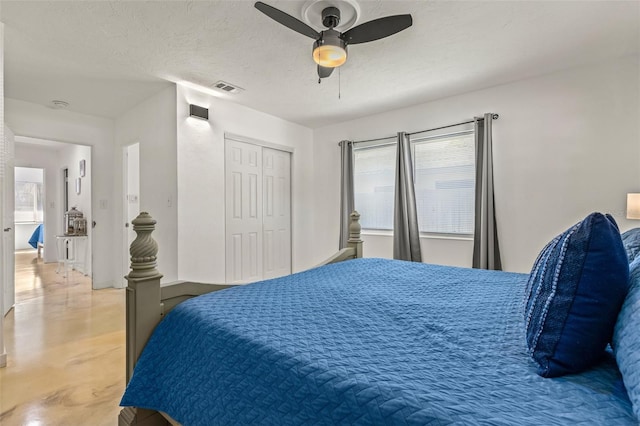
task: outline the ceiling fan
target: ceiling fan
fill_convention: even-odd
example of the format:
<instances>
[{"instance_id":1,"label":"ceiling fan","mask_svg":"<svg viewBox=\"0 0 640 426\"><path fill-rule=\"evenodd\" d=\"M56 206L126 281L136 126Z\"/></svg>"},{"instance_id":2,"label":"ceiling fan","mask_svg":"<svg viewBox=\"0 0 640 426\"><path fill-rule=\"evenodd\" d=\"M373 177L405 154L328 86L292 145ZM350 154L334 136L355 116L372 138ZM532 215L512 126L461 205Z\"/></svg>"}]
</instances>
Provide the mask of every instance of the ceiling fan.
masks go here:
<instances>
[{"instance_id":1,"label":"ceiling fan","mask_svg":"<svg viewBox=\"0 0 640 426\"><path fill-rule=\"evenodd\" d=\"M259 1L254 6L261 12L283 25L301 34L314 39L313 50L313 58L317 65L317 71L320 79L329 77L335 68L345 64L347 57L347 46L361 43L370 42L390 36L412 26L412 18L410 14L388 16L360 24L342 33L334 29L339 25L341 16L340 9L332 6L322 9L322 23L327 29L319 32L303 22L274 7Z\"/></svg>"}]
</instances>

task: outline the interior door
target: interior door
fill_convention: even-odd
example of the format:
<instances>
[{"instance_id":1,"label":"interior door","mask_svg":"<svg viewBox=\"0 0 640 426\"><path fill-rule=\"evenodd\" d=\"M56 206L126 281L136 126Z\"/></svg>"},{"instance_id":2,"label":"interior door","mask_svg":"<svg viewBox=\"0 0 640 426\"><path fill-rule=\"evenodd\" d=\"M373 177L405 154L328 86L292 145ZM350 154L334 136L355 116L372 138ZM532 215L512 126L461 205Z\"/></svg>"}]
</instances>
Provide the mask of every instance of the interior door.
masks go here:
<instances>
[{"instance_id":1,"label":"interior door","mask_svg":"<svg viewBox=\"0 0 640 426\"><path fill-rule=\"evenodd\" d=\"M225 149L226 230L226 282L230 284L245 283L259 280L262 276L262 147L226 138Z\"/></svg>"},{"instance_id":2,"label":"interior door","mask_svg":"<svg viewBox=\"0 0 640 426\"><path fill-rule=\"evenodd\" d=\"M136 237L131 221L137 217L140 212L140 165L139 142L123 147L124 192L125 196L124 203L124 235L123 239L124 243L123 252L123 267L124 275L128 275L130 268L130 261L129 248L131 244ZM126 278L123 282L123 286L127 285Z\"/></svg>"},{"instance_id":3,"label":"interior door","mask_svg":"<svg viewBox=\"0 0 640 426\"><path fill-rule=\"evenodd\" d=\"M15 303L15 239L14 212L15 198L14 165L14 134L5 124L5 139L3 142L4 172L2 181L3 199L2 218L3 238L2 242L3 246L2 272L3 284L3 299L2 314L6 315Z\"/></svg>"},{"instance_id":4,"label":"interior door","mask_svg":"<svg viewBox=\"0 0 640 426\"><path fill-rule=\"evenodd\" d=\"M263 153L263 278L272 278L291 274L291 180L290 153L264 147Z\"/></svg>"}]
</instances>

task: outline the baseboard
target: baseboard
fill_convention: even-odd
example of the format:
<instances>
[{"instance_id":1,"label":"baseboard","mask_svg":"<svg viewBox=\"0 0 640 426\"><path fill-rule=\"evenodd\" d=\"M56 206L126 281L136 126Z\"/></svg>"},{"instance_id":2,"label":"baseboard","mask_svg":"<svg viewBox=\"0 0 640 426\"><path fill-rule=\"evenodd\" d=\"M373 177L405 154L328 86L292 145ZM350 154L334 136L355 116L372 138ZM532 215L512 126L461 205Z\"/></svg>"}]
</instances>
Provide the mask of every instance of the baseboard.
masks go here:
<instances>
[{"instance_id":1,"label":"baseboard","mask_svg":"<svg viewBox=\"0 0 640 426\"><path fill-rule=\"evenodd\" d=\"M92 284L92 289L96 290L110 288L122 288L115 285L117 283L111 282L113 281L101 282L97 282L94 280Z\"/></svg>"}]
</instances>

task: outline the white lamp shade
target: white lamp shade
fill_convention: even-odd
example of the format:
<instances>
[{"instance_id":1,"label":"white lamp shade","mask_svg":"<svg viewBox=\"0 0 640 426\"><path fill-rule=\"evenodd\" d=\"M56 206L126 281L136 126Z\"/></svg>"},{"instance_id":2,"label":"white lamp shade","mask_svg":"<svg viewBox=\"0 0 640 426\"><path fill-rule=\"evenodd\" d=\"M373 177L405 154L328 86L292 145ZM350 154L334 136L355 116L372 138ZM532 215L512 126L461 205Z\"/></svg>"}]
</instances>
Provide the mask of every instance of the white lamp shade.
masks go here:
<instances>
[{"instance_id":1,"label":"white lamp shade","mask_svg":"<svg viewBox=\"0 0 640 426\"><path fill-rule=\"evenodd\" d=\"M627 193L627 219L635 219L640 220L640 193Z\"/></svg>"}]
</instances>

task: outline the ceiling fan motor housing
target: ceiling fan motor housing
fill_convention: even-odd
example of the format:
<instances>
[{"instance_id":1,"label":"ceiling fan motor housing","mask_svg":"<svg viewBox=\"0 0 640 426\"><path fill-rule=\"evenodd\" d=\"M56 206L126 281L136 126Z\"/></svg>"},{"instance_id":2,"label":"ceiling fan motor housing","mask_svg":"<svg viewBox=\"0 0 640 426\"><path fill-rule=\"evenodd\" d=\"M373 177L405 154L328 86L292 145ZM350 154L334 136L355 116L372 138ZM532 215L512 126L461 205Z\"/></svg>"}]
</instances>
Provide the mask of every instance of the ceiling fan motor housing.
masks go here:
<instances>
[{"instance_id":1,"label":"ceiling fan motor housing","mask_svg":"<svg viewBox=\"0 0 640 426\"><path fill-rule=\"evenodd\" d=\"M322 10L322 22L325 27L332 29L338 26L340 22L340 10L335 7L328 7Z\"/></svg>"}]
</instances>

